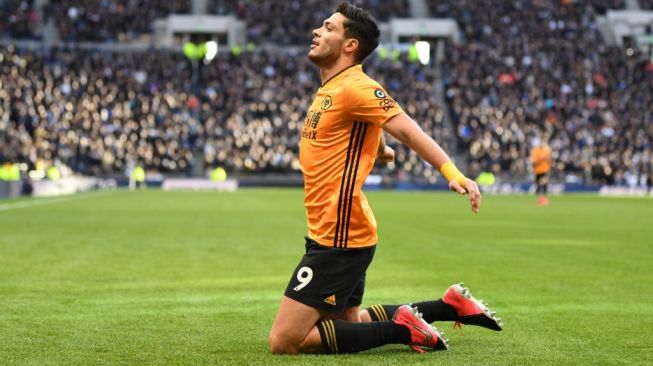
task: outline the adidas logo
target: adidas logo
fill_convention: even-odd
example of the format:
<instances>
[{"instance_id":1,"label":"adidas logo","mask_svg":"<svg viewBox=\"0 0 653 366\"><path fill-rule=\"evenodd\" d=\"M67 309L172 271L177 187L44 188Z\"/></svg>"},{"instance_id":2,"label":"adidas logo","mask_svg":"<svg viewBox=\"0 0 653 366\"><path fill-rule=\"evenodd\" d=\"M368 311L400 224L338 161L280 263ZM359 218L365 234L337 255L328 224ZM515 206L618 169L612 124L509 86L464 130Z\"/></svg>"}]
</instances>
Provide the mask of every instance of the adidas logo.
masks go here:
<instances>
[{"instance_id":1,"label":"adidas logo","mask_svg":"<svg viewBox=\"0 0 653 366\"><path fill-rule=\"evenodd\" d=\"M335 295L331 295L324 299L324 302L333 306L337 305L336 304L336 297Z\"/></svg>"}]
</instances>

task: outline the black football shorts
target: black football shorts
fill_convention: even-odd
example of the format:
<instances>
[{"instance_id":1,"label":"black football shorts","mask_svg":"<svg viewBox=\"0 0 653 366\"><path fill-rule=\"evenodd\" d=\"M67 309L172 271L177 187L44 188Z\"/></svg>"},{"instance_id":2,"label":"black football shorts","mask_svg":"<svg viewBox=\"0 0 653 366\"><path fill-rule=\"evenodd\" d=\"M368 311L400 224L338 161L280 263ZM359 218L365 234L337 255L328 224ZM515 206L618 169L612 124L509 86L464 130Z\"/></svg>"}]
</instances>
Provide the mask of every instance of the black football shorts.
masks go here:
<instances>
[{"instance_id":1,"label":"black football shorts","mask_svg":"<svg viewBox=\"0 0 653 366\"><path fill-rule=\"evenodd\" d=\"M338 314L348 307L359 306L362 302L364 292L366 271L373 258L376 246L361 248L337 248L320 245L306 236L306 252L293 273L285 292L285 296L312 307L332 313Z\"/></svg>"}]
</instances>

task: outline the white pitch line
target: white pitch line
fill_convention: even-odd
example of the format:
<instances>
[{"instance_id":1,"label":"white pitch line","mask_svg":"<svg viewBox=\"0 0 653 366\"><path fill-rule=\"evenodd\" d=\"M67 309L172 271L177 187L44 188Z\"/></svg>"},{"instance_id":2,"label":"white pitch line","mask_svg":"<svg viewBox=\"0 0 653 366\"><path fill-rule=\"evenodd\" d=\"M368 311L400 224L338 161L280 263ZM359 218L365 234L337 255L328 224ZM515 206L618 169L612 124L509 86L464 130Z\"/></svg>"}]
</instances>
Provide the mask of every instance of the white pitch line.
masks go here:
<instances>
[{"instance_id":1,"label":"white pitch line","mask_svg":"<svg viewBox=\"0 0 653 366\"><path fill-rule=\"evenodd\" d=\"M103 196L112 192L105 191L95 194L76 194L59 198L55 198L39 200L35 201L31 200L5 204L0 204L0 211L6 211L14 209L26 208L45 205L52 204L67 202L79 199Z\"/></svg>"}]
</instances>

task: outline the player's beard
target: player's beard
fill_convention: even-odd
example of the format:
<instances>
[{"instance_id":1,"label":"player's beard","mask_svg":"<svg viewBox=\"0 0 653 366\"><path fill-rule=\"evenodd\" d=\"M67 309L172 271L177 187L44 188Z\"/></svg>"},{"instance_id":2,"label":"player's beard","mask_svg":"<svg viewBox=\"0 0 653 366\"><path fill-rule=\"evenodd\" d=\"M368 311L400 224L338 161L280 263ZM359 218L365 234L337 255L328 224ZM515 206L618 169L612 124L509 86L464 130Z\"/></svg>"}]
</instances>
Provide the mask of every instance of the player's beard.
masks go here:
<instances>
[{"instance_id":1,"label":"player's beard","mask_svg":"<svg viewBox=\"0 0 653 366\"><path fill-rule=\"evenodd\" d=\"M333 63L337 60L338 56L333 49L329 49L321 53L311 53L316 49L311 49L308 54L308 58L316 65L320 67Z\"/></svg>"}]
</instances>

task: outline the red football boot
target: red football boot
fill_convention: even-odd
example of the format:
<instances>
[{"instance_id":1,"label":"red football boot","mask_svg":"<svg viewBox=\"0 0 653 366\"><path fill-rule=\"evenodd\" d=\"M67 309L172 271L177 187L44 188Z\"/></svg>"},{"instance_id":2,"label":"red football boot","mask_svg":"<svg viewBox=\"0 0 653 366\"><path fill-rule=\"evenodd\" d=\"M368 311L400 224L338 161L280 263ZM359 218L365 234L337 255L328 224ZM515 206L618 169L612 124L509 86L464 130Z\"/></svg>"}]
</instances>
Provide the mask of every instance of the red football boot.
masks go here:
<instances>
[{"instance_id":1,"label":"red football boot","mask_svg":"<svg viewBox=\"0 0 653 366\"><path fill-rule=\"evenodd\" d=\"M417 308L413 308L408 305L401 305L395 312L392 319L394 323L407 327L409 329L411 336L410 348L419 353L426 352L420 347L426 347L435 350L444 350L448 349L448 342L442 337L443 333L437 331L437 329L423 320L422 315Z\"/></svg>"},{"instance_id":2,"label":"red football boot","mask_svg":"<svg viewBox=\"0 0 653 366\"><path fill-rule=\"evenodd\" d=\"M489 308L487 304L474 298L464 284L461 283L450 286L443 295L442 301L455 308L458 318L454 326L462 324L476 325L498 331L502 331L502 325L501 318L496 318L496 313Z\"/></svg>"}]
</instances>

